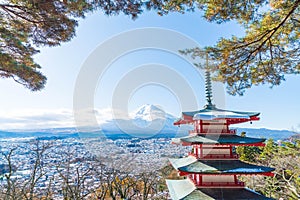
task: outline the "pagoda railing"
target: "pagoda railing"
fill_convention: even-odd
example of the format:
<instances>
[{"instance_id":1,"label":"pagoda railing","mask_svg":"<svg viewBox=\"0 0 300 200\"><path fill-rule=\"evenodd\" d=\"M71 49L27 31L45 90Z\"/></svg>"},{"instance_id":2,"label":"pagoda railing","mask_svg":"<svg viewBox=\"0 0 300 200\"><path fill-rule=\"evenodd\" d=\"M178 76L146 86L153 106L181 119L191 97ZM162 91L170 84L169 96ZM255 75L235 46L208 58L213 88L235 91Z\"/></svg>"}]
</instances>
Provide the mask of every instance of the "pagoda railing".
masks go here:
<instances>
[{"instance_id":1,"label":"pagoda railing","mask_svg":"<svg viewBox=\"0 0 300 200\"><path fill-rule=\"evenodd\" d=\"M202 132L194 130L190 130L189 133L190 134L202 134L200 133L204 134L209 133L216 134L221 133L232 134L236 134L236 129L229 130L225 129L222 130L218 129L206 129L202 131Z\"/></svg>"},{"instance_id":2,"label":"pagoda railing","mask_svg":"<svg viewBox=\"0 0 300 200\"><path fill-rule=\"evenodd\" d=\"M233 155L225 154L209 154L202 156L202 157L198 155L198 156L193 153L189 153L189 155L195 156L196 158L201 159L237 159L240 157L236 154L231 154Z\"/></svg>"},{"instance_id":3,"label":"pagoda railing","mask_svg":"<svg viewBox=\"0 0 300 200\"><path fill-rule=\"evenodd\" d=\"M245 187L245 183L243 182L236 182L238 183L232 182L204 182L200 184L196 184L197 187Z\"/></svg>"},{"instance_id":4,"label":"pagoda railing","mask_svg":"<svg viewBox=\"0 0 300 200\"><path fill-rule=\"evenodd\" d=\"M200 159L224 159L222 158L227 159L237 159L239 158L237 154L230 155L222 154L208 154L204 156Z\"/></svg>"},{"instance_id":5,"label":"pagoda railing","mask_svg":"<svg viewBox=\"0 0 300 200\"><path fill-rule=\"evenodd\" d=\"M198 187L245 187L245 183L243 182L238 181L236 182L203 182L199 180L194 179L192 175L188 175L189 179L194 182L195 186Z\"/></svg>"}]
</instances>

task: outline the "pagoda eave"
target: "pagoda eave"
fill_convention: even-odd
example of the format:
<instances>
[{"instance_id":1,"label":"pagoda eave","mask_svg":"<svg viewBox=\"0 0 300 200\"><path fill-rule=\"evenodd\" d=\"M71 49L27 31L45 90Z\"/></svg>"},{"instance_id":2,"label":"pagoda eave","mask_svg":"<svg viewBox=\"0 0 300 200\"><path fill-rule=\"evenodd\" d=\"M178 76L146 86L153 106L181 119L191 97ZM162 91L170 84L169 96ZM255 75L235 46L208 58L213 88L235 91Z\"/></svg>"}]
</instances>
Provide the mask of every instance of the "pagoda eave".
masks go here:
<instances>
[{"instance_id":1,"label":"pagoda eave","mask_svg":"<svg viewBox=\"0 0 300 200\"><path fill-rule=\"evenodd\" d=\"M265 146L264 141L265 143L265 139L260 139L248 137L244 137L233 134L217 134L219 135L212 134L208 135L202 134L194 134L189 136L180 138L176 138L172 140L173 145L174 144L180 144L184 146L195 145L199 145L205 148L208 147L223 147L242 146Z\"/></svg>"},{"instance_id":2,"label":"pagoda eave","mask_svg":"<svg viewBox=\"0 0 300 200\"><path fill-rule=\"evenodd\" d=\"M189 124L193 123L193 122L192 118L191 120L179 119L179 120L173 123L173 125L180 126L180 125Z\"/></svg>"},{"instance_id":3,"label":"pagoda eave","mask_svg":"<svg viewBox=\"0 0 300 200\"><path fill-rule=\"evenodd\" d=\"M248 118L214 118L214 120L226 120L226 124L229 125L242 123L255 121L259 121L260 119L259 117L255 116ZM195 120L191 117L187 116L185 116L172 124L178 126L186 124L192 124L196 122L194 121L198 121L200 120Z\"/></svg>"},{"instance_id":4,"label":"pagoda eave","mask_svg":"<svg viewBox=\"0 0 300 200\"><path fill-rule=\"evenodd\" d=\"M242 200L274 200L271 198L269 198L250 190L247 188L229 188L223 187L225 188L200 188L194 191L185 197L179 200L193 200L197 199L208 200L216 200L218 199L227 200L237 199Z\"/></svg>"},{"instance_id":5,"label":"pagoda eave","mask_svg":"<svg viewBox=\"0 0 300 200\"><path fill-rule=\"evenodd\" d=\"M265 174L263 173L269 174L269 172L271 172L275 170L274 168L256 165L246 163L239 160L199 160L192 157L189 157L191 158L173 160L172 159L173 163L180 163L180 165L177 165L176 169L181 172L185 172L189 174L214 174L218 175L222 174L230 174L232 175L237 174L241 175L242 174Z\"/></svg>"},{"instance_id":6,"label":"pagoda eave","mask_svg":"<svg viewBox=\"0 0 300 200\"><path fill-rule=\"evenodd\" d=\"M198 199L205 200L214 200L218 199L229 200L266 200L274 200L264 196L256 192L244 187L236 187L232 188L223 186L222 188L218 187L195 187L194 183L187 179L182 180L166 180L167 184L170 194L172 200L194 200Z\"/></svg>"},{"instance_id":7,"label":"pagoda eave","mask_svg":"<svg viewBox=\"0 0 300 200\"><path fill-rule=\"evenodd\" d=\"M236 144L232 146L250 146L263 147L265 146L265 143L261 142L259 143L245 144Z\"/></svg>"},{"instance_id":8,"label":"pagoda eave","mask_svg":"<svg viewBox=\"0 0 300 200\"><path fill-rule=\"evenodd\" d=\"M251 117L248 119L232 118L227 118L226 121L228 125L243 123L247 122L258 121L260 120L260 118L256 116L252 116L254 117Z\"/></svg>"},{"instance_id":9,"label":"pagoda eave","mask_svg":"<svg viewBox=\"0 0 300 200\"><path fill-rule=\"evenodd\" d=\"M210 172L212 173L208 172L207 173L203 172L189 172L178 170L180 176L187 176L193 174L204 175L209 176L213 176L220 175L224 176L241 175L251 175L249 176L256 175L261 175L265 176L274 177L274 173L270 172L233 172L229 173L219 172Z\"/></svg>"},{"instance_id":10,"label":"pagoda eave","mask_svg":"<svg viewBox=\"0 0 300 200\"><path fill-rule=\"evenodd\" d=\"M203 145L204 147L204 145L208 147L214 146L215 147L224 147L241 146L249 146L264 147L265 145L266 144L262 142L256 143L252 143L248 144L244 143L230 143L224 144L224 143L222 144L218 143L212 144L214 143L205 143L189 142L181 142L180 144L183 146L199 145ZM177 144L179 143L173 142L170 144Z\"/></svg>"}]
</instances>

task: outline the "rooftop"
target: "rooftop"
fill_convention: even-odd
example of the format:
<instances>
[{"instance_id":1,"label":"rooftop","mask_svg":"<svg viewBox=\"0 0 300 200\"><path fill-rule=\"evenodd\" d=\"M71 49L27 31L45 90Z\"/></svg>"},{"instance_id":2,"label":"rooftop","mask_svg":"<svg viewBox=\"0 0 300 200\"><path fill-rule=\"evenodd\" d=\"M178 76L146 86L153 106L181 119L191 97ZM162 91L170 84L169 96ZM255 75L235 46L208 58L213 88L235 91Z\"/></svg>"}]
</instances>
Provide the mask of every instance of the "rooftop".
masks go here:
<instances>
[{"instance_id":1,"label":"rooftop","mask_svg":"<svg viewBox=\"0 0 300 200\"><path fill-rule=\"evenodd\" d=\"M226 144L239 145L249 145L254 144L261 143L265 141L265 139L261 139L248 137L244 137L236 135L229 135L224 134L218 135L211 135L207 134L207 135L200 134L198 135L193 135L181 138L176 138L172 140L173 143L178 144L182 143L189 144L221 144L228 145Z\"/></svg>"},{"instance_id":2,"label":"rooftop","mask_svg":"<svg viewBox=\"0 0 300 200\"><path fill-rule=\"evenodd\" d=\"M273 168L262 166L255 165L246 163L239 160L199 160L183 158L181 159L170 159L172 165L180 171L183 172L193 173L210 174L251 174L268 173L274 171L275 169Z\"/></svg>"},{"instance_id":3,"label":"rooftop","mask_svg":"<svg viewBox=\"0 0 300 200\"><path fill-rule=\"evenodd\" d=\"M180 200L200 200L198 199L205 200L255 200L271 200L271 198L266 197L260 194L250 190L246 188L200 188L202 189L197 189L185 197Z\"/></svg>"},{"instance_id":4,"label":"rooftop","mask_svg":"<svg viewBox=\"0 0 300 200\"><path fill-rule=\"evenodd\" d=\"M201 117L201 115L204 119L209 120L215 119L218 118L247 118L254 117L260 115L260 113L258 112L249 112L237 111L225 110L214 107L209 107L199 110L187 112L182 112L182 114L187 116L194 117Z\"/></svg>"},{"instance_id":5,"label":"rooftop","mask_svg":"<svg viewBox=\"0 0 300 200\"><path fill-rule=\"evenodd\" d=\"M203 109L194 111L186 112L182 112L182 117L175 122L174 121L174 125L187 124L194 122L192 121L203 120L211 120L209 121L215 120L226 119L226 123L229 125L232 124L243 123L249 121L255 121L259 120L259 117L257 117L261 114L258 112L247 112L237 111L225 110L217 108L214 106L207 106Z\"/></svg>"},{"instance_id":6,"label":"rooftop","mask_svg":"<svg viewBox=\"0 0 300 200\"><path fill-rule=\"evenodd\" d=\"M200 200L198 199L205 200L272 200L272 198L269 198L264 196L249 189L245 188L196 188L192 181L188 179L183 179L185 180L167 180L167 184L172 200Z\"/></svg>"}]
</instances>

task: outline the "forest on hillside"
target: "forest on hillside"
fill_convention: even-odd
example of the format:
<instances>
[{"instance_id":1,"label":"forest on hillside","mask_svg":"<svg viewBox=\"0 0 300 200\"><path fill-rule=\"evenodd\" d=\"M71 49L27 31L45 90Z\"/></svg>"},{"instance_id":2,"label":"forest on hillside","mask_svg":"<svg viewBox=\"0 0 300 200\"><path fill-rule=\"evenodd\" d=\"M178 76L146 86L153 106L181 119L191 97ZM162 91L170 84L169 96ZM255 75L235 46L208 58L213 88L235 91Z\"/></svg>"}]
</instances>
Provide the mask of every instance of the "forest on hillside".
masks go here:
<instances>
[{"instance_id":1,"label":"forest on hillside","mask_svg":"<svg viewBox=\"0 0 300 200\"><path fill-rule=\"evenodd\" d=\"M266 143L265 147L238 147L236 152L240 155L240 159L247 162L263 165L276 168L273 177L255 176L244 176L239 179L246 182L247 187L263 194L268 197L271 197L277 199L287 199L291 200L293 199L297 200L300 199L300 140L296 139L292 139L289 141L281 141L277 143L272 139L268 139Z\"/></svg>"}]
</instances>

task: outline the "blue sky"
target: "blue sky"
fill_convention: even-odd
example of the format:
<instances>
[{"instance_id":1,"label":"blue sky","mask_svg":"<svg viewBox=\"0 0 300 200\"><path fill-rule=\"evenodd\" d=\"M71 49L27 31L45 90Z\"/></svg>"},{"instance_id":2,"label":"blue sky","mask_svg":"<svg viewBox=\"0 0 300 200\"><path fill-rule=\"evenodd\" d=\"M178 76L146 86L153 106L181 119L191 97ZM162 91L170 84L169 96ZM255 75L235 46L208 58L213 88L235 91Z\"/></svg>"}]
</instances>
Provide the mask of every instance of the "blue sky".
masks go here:
<instances>
[{"instance_id":1,"label":"blue sky","mask_svg":"<svg viewBox=\"0 0 300 200\"><path fill-rule=\"evenodd\" d=\"M0 79L0 87L2 94L0 108L1 115L0 120L1 125L0 129L23 129L73 126L73 96L77 78L86 59L104 42L124 32L151 27L166 29L179 33L197 42L200 46L213 45L221 37L229 37L233 35L242 35L243 31L239 26L233 23L228 23L220 25L209 23L203 20L198 13L172 14L161 17L152 12L146 12L134 21L124 15L108 17L98 13L94 13L81 20L77 29L77 35L72 41L55 48L42 48L40 54L36 55L35 59L42 67L42 71L49 79L44 90L40 92L31 92L11 80ZM94 96L95 109L103 115L97 119L99 123L106 120L112 118L110 109L113 103L115 90L123 80L130 80L130 74L146 66L160 67L165 68L178 75L191 87L198 104L182 102L177 91L172 89L168 82L163 79L171 74L161 74L159 70L157 75L163 83L159 81L147 82L132 90L129 98L116 97L119 102L126 102L126 112L130 112L145 104L158 104L167 112L179 117L182 109L196 110L204 106L204 87L203 78L186 58L158 49L140 49L121 56L112 62L103 75L99 77ZM261 112L261 120L252 124L244 124L243 127L279 129L299 129L300 120L298 116L300 109L298 88L300 81L299 76L286 76L287 80L280 85L271 89L267 86L254 87L247 91L244 96L230 96L219 90L215 96L215 102L222 101L220 107L234 110L257 111ZM105 55L99 55L99 61L110 54L115 49L109 49ZM172 44L178 42L166 37L164 42ZM142 73L139 79L146 80L148 74ZM185 90L180 81L177 88Z\"/></svg>"}]
</instances>

